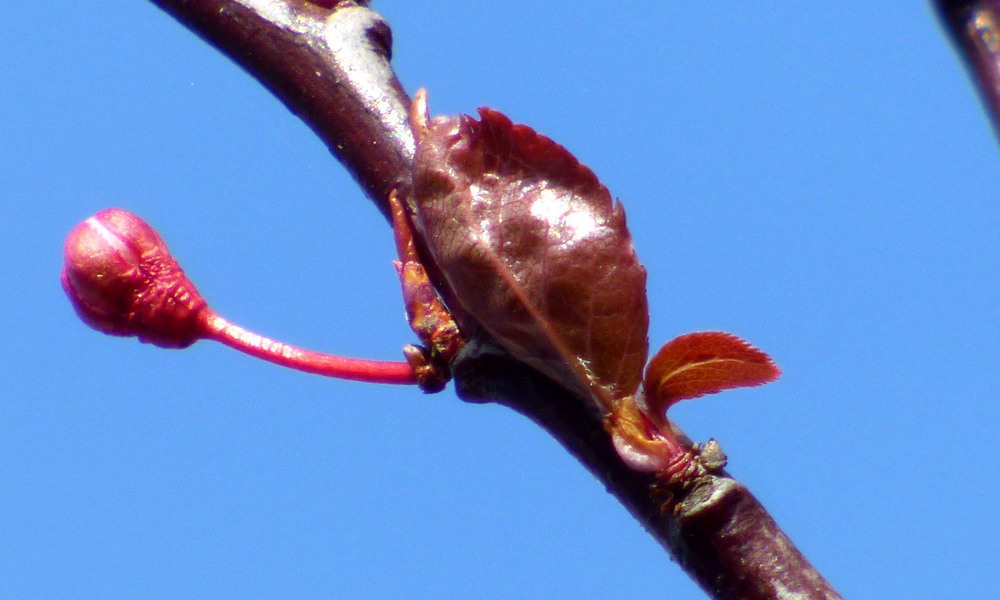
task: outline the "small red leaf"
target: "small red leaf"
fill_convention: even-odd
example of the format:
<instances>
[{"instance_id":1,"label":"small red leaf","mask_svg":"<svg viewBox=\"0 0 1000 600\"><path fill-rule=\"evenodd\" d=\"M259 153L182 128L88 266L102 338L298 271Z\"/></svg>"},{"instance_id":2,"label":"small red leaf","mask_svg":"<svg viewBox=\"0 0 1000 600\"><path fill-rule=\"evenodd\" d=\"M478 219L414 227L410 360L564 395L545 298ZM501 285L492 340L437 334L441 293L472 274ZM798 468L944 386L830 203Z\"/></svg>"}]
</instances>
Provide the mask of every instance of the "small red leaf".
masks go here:
<instances>
[{"instance_id":1,"label":"small red leaf","mask_svg":"<svg viewBox=\"0 0 1000 600\"><path fill-rule=\"evenodd\" d=\"M679 401L738 387L758 386L773 381L780 375L780 371L768 355L735 336L724 332L700 332L680 336L664 345L649 363L645 371L644 388L647 402L652 413L662 415L671 406Z\"/></svg>"}]
</instances>

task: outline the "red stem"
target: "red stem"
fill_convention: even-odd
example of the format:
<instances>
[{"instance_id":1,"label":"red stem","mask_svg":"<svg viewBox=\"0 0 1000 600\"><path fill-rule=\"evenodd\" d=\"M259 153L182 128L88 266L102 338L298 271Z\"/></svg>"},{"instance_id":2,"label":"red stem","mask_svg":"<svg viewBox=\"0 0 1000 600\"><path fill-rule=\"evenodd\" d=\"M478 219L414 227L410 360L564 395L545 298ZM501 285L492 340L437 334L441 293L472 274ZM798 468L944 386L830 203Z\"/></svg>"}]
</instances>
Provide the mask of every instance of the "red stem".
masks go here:
<instances>
[{"instance_id":1,"label":"red stem","mask_svg":"<svg viewBox=\"0 0 1000 600\"><path fill-rule=\"evenodd\" d=\"M416 384L416 378L409 364L404 362L356 359L324 354L302 349L264 337L233 324L206 308L202 314L204 337L217 341L239 351L281 366L319 375L372 383L395 384Z\"/></svg>"}]
</instances>

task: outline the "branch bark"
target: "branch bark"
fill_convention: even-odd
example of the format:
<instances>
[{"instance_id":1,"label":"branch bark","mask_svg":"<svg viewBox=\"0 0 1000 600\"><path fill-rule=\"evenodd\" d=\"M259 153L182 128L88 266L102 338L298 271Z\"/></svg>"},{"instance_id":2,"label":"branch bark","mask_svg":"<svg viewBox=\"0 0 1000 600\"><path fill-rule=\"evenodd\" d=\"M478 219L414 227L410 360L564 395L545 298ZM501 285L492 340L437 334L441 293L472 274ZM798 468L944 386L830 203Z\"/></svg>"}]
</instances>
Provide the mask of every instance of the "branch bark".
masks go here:
<instances>
[{"instance_id":1,"label":"branch bark","mask_svg":"<svg viewBox=\"0 0 1000 600\"><path fill-rule=\"evenodd\" d=\"M315 132L345 166L384 215L388 215L386 200L391 189L408 177L416 146L408 120L409 100L388 63L391 56L391 31L383 19L356 2L342 2L334 12L304 0L151 0L155 4L231 58L264 85ZM338 18L326 21L335 11Z\"/></svg>"},{"instance_id":2,"label":"branch bark","mask_svg":"<svg viewBox=\"0 0 1000 600\"><path fill-rule=\"evenodd\" d=\"M453 365L457 394L467 402L495 402L510 407L545 428L603 484L711 597L721 600L808 599L834 599L840 597L790 541L747 488L724 472L708 475L679 497L666 498L655 491L653 477L627 468L613 448L599 416L587 402L511 358L481 335L470 342ZM387 24L361 2L341 1L330 9L304 0L150 0L247 69L311 127L345 165L384 214L389 191L410 181L415 139L408 123L409 99L390 68L391 34Z\"/></svg>"}]
</instances>

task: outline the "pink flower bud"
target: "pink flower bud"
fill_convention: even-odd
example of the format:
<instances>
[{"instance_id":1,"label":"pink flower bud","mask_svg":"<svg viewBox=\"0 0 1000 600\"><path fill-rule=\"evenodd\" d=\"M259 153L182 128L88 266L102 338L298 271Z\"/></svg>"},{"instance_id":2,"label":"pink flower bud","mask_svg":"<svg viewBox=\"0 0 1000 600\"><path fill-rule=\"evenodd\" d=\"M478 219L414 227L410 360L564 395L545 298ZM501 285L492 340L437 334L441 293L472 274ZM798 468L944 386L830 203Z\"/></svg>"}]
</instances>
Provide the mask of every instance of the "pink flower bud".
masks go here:
<instances>
[{"instance_id":1,"label":"pink flower bud","mask_svg":"<svg viewBox=\"0 0 1000 600\"><path fill-rule=\"evenodd\" d=\"M104 333L123 336L138 336L141 341L167 348L181 348L189 346L200 337L204 326L200 317L206 303L171 256L162 238L141 218L124 210L112 208L104 210L80 224L68 235L64 249L65 262L61 277L63 287L81 319L90 326Z\"/></svg>"},{"instance_id":2,"label":"pink flower bud","mask_svg":"<svg viewBox=\"0 0 1000 600\"><path fill-rule=\"evenodd\" d=\"M326 376L380 383L412 384L418 381L408 362L374 361L339 357L301 349L263 337L233 324L213 312L171 256L162 238L142 218L121 209L105 209L79 225L68 235L65 246L65 263L61 276L62 284L76 311L85 323L103 333L122 336L137 336L142 341L166 348L185 348L199 339L212 339L245 353L283 366Z\"/></svg>"}]
</instances>

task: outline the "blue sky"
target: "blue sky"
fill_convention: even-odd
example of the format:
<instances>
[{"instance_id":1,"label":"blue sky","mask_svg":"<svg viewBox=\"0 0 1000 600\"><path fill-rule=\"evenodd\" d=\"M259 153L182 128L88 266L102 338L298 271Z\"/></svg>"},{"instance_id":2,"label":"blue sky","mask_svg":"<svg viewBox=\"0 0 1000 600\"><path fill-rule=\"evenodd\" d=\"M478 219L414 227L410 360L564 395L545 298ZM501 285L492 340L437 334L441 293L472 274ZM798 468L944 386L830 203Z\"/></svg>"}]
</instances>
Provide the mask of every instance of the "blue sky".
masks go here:
<instances>
[{"instance_id":1,"label":"blue sky","mask_svg":"<svg viewBox=\"0 0 1000 600\"><path fill-rule=\"evenodd\" d=\"M173 352L99 335L78 322L58 284L63 237L76 223L108 205L128 208L154 224L215 310L243 326L313 349L392 359L412 337L402 317L388 226L317 139L255 81L146 1L105 3L9 3L0 22L0 145L3 363L0 390L0 596L10 598L296 597L301 598L703 598L702 594L592 477L538 427L500 407L462 404L453 394L338 382L278 369L207 342ZM847 598L987 597L1000 550L1000 466L997 459L1000 376L1000 231L998 146L964 72L926 3L769 3L765 9L734 2L691 5L557 1L524 8L511 3L442 1L415 9L412 2L383 0L373 3L394 28L395 67L408 91L428 87L432 113L451 114L489 105L559 141L595 170L625 207L639 254L649 271L652 347L684 332L719 328L740 335L770 353L785 372L779 383L683 403L670 414L695 439L717 438L729 454L731 473L748 484L803 551Z\"/></svg>"}]
</instances>

